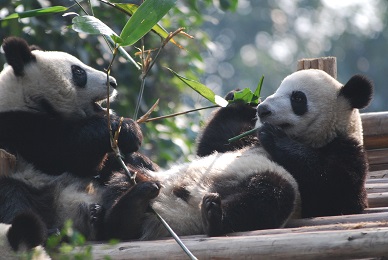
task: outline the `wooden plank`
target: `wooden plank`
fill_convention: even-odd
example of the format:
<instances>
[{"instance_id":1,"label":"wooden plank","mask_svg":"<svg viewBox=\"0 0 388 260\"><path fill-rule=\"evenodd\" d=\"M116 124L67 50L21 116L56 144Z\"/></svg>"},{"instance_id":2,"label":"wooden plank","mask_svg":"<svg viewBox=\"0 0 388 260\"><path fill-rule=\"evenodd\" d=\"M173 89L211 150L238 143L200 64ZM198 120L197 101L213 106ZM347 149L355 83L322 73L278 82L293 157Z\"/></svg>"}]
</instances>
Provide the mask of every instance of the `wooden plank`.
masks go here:
<instances>
[{"instance_id":1,"label":"wooden plank","mask_svg":"<svg viewBox=\"0 0 388 260\"><path fill-rule=\"evenodd\" d=\"M388 221L388 212L376 212L378 213L360 214L348 215L334 216L318 217L314 218L296 219L290 220L285 227L289 228L307 226L311 226L328 225L336 223L351 223L380 221L381 222Z\"/></svg>"},{"instance_id":2,"label":"wooden plank","mask_svg":"<svg viewBox=\"0 0 388 260\"><path fill-rule=\"evenodd\" d=\"M364 139L364 144L366 149L388 148L388 112L373 112L371 113L362 113L361 118L363 127Z\"/></svg>"},{"instance_id":3,"label":"wooden plank","mask_svg":"<svg viewBox=\"0 0 388 260\"><path fill-rule=\"evenodd\" d=\"M387 169L375 171L369 171L367 175L367 182L373 182L375 180L379 181L381 179L388 179L388 171Z\"/></svg>"},{"instance_id":4,"label":"wooden plank","mask_svg":"<svg viewBox=\"0 0 388 260\"><path fill-rule=\"evenodd\" d=\"M185 244L198 259L290 259L294 258L301 259L335 259L356 258L377 257L388 256L388 227L382 227L380 228L367 228L359 230L321 231L317 232L297 233L278 234L255 236L221 237L202 238L182 238ZM151 241L144 242L140 241L125 242L113 246L102 244L97 244L93 245L93 259L105 259L106 255L113 259L188 259L173 239L166 239L165 240Z\"/></svg>"},{"instance_id":5,"label":"wooden plank","mask_svg":"<svg viewBox=\"0 0 388 260\"><path fill-rule=\"evenodd\" d=\"M380 193L376 193L368 194L368 203L370 208L379 207L384 207L388 206L388 192L382 192Z\"/></svg>"},{"instance_id":6,"label":"wooden plank","mask_svg":"<svg viewBox=\"0 0 388 260\"><path fill-rule=\"evenodd\" d=\"M388 192L388 181L386 182L368 183L368 181L365 185L365 187L367 191L367 193L375 193ZM388 205L388 202L387 203Z\"/></svg>"}]
</instances>

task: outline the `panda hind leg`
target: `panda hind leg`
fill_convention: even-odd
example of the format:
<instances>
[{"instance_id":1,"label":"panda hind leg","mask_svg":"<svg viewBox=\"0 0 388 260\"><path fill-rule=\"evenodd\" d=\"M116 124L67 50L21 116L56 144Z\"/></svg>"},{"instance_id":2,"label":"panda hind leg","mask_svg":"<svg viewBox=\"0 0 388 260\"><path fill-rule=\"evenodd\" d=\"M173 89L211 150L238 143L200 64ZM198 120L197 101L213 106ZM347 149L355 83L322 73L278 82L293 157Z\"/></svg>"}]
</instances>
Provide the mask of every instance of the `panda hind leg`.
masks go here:
<instances>
[{"instance_id":1,"label":"panda hind leg","mask_svg":"<svg viewBox=\"0 0 388 260\"><path fill-rule=\"evenodd\" d=\"M47 230L45 225L39 217L35 213L27 211L17 215L12 221L12 225L7 234L8 239L11 246L13 250L18 251L21 247L25 249L31 249L39 245L41 245L45 242L47 235Z\"/></svg>"},{"instance_id":2,"label":"panda hind leg","mask_svg":"<svg viewBox=\"0 0 388 260\"><path fill-rule=\"evenodd\" d=\"M243 181L238 185L234 187L217 187L217 193L210 193L204 196L201 209L202 213L203 226L207 235L212 236L222 235L227 233L262 229L279 228L283 226L293 213L295 209L298 192L295 186L277 174L266 172L251 176Z\"/></svg>"},{"instance_id":3,"label":"panda hind leg","mask_svg":"<svg viewBox=\"0 0 388 260\"><path fill-rule=\"evenodd\" d=\"M106 213L104 223L105 235L105 239L109 239L113 238L120 239L135 239L140 238L142 231L142 226L145 213L149 210L150 200L154 199L159 193L160 189L160 185L158 182L150 181L145 181L143 182L139 182L121 196Z\"/></svg>"}]
</instances>

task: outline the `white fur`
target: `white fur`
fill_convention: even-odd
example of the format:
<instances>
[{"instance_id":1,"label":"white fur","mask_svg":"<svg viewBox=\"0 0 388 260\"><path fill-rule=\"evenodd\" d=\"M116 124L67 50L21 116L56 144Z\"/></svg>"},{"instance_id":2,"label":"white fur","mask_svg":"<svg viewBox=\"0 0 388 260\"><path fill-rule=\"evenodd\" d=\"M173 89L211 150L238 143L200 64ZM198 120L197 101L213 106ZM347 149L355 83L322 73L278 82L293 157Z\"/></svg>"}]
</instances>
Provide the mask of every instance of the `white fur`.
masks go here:
<instances>
[{"instance_id":1,"label":"white fur","mask_svg":"<svg viewBox=\"0 0 388 260\"><path fill-rule=\"evenodd\" d=\"M343 97L338 95L340 90L343 85L322 70L316 70L312 69L298 71L286 77L274 94L266 98L260 105L267 105L272 112L270 116L265 118L265 121L277 126L287 123L291 125L283 129L288 136L301 142L316 147L320 147L327 144L341 133L350 134L362 143L362 127L358 109L352 109L348 101ZM300 91L304 92L307 98L308 106L308 112L301 116L295 114L292 109L290 101L290 97L293 91Z\"/></svg>"},{"instance_id":2,"label":"white fur","mask_svg":"<svg viewBox=\"0 0 388 260\"><path fill-rule=\"evenodd\" d=\"M25 67L23 76L16 77L13 72L11 66L6 67L0 74L0 112L9 111L36 111L40 109L35 100L40 97L45 97L63 116L80 117L86 117L95 114L93 107L93 102L105 100L107 96L107 78L106 73L94 69L86 65L72 55L62 52L48 52L37 50L31 52L36 58L36 62L30 62ZM74 85L72 78L71 65L77 65L85 70L87 75L87 82L86 86L81 88ZM110 88L111 99L116 95L116 89ZM115 82L114 78L110 77L109 82Z\"/></svg>"},{"instance_id":3,"label":"white fur","mask_svg":"<svg viewBox=\"0 0 388 260\"><path fill-rule=\"evenodd\" d=\"M266 152L260 147L242 149L242 150L234 152L220 153L215 153L209 156L197 159L190 163L179 165L163 172L150 172L151 175L160 180L163 186L159 195L152 203L153 209L161 215L177 234L184 235L203 234L204 230L202 224L201 209L202 199L206 194L214 192L210 188L216 178L222 176L222 181L237 185L244 178L255 175L261 172L271 171L278 174L291 183L294 188L297 199L294 201L295 209L299 204L299 195L297 183L294 179L285 169L273 162L266 156ZM169 235L165 229L154 215L149 215L145 222L144 227L145 232L141 239L151 239ZM177 186L184 186L191 194L189 201L185 202L173 194L173 188Z\"/></svg>"}]
</instances>

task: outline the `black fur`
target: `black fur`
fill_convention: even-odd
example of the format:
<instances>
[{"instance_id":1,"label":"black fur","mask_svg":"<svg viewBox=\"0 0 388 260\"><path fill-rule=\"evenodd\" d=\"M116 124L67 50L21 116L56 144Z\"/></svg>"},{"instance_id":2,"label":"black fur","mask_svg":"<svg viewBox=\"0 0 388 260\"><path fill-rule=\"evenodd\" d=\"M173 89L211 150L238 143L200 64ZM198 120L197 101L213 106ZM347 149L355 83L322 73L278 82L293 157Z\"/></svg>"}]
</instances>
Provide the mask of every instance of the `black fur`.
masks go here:
<instances>
[{"instance_id":1,"label":"black fur","mask_svg":"<svg viewBox=\"0 0 388 260\"><path fill-rule=\"evenodd\" d=\"M294 113L297 115L301 116L308 112L307 98L305 94L301 91L293 91L291 97L290 96L291 101L290 102Z\"/></svg>"},{"instance_id":2,"label":"black fur","mask_svg":"<svg viewBox=\"0 0 388 260\"><path fill-rule=\"evenodd\" d=\"M7 236L9 242L13 250L17 251L20 245L26 245L27 249L31 249L39 245L43 244L46 238L45 228L44 225L38 216L30 212L26 212L16 216L12 221L12 225L8 231Z\"/></svg>"},{"instance_id":3,"label":"black fur","mask_svg":"<svg viewBox=\"0 0 388 260\"><path fill-rule=\"evenodd\" d=\"M364 76L360 75L355 75L342 87L340 91L340 95L342 95L348 99L352 108L362 109L366 107L370 103L373 93L373 84L369 79Z\"/></svg>"},{"instance_id":4,"label":"black fur","mask_svg":"<svg viewBox=\"0 0 388 260\"><path fill-rule=\"evenodd\" d=\"M238 231L243 231L273 228L279 228L289 216L294 209L295 192L293 186L275 173L269 172L265 172L245 179L238 186L230 185L222 179L214 181L214 193L209 194L204 197L201 209L203 222L206 233L210 236L215 236Z\"/></svg>"},{"instance_id":5,"label":"black fur","mask_svg":"<svg viewBox=\"0 0 388 260\"><path fill-rule=\"evenodd\" d=\"M2 47L5 53L6 58L7 62L13 69L15 76L23 76L24 72L24 66L27 64L36 60L35 56L31 52L30 46L28 45L26 41L20 38L14 37L7 37L3 42Z\"/></svg>"},{"instance_id":6,"label":"black fur","mask_svg":"<svg viewBox=\"0 0 388 260\"><path fill-rule=\"evenodd\" d=\"M321 148L313 148L298 142L286 136L282 130L269 124L265 123L259 130L258 134L261 144L271 156L273 160L282 166L293 175L299 185L302 201L302 217L311 217L360 213L367 205L367 199L365 189L363 188L367 170L366 156L363 147L356 141L348 137L341 136L334 139L333 141Z\"/></svg>"},{"instance_id":7,"label":"black fur","mask_svg":"<svg viewBox=\"0 0 388 260\"><path fill-rule=\"evenodd\" d=\"M21 181L10 177L2 176L0 179L0 222L5 223L11 223L14 217L24 212L29 211L38 214L41 218L48 226L52 226L54 222L55 214L52 209L54 208L54 187L51 185L45 185L41 188L32 187Z\"/></svg>"},{"instance_id":8,"label":"black fur","mask_svg":"<svg viewBox=\"0 0 388 260\"><path fill-rule=\"evenodd\" d=\"M1 129L0 127L0 147L7 150L12 153L21 155L25 160L34 164L36 168L50 174L60 174L67 171L75 174L79 176L91 176L96 175L101 163L108 152L111 152L110 137L105 116L95 116L88 118L76 120L53 117L49 114L22 112L4 112L0 114ZM119 147L123 153L130 153L138 150L141 144L142 136L139 126L131 119L125 119L121 128L119 139ZM119 117L111 115L111 120L112 130L115 131L119 124Z\"/></svg>"},{"instance_id":9,"label":"black fur","mask_svg":"<svg viewBox=\"0 0 388 260\"><path fill-rule=\"evenodd\" d=\"M197 155L202 156L209 155L216 151L221 152L231 151L241 149L241 148L253 143L257 143L257 138L255 134L252 134L240 139L235 142L229 143L227 140L254 128L255 125L256 109L252 106L239 103L231 104L224 108L221 108L214 112L212 117L208 122L198 140L197 151Z\"/></svg>"},{"instance_id":10,"label":"black fur","mask_svg":"<svg viewBox=\"0 0 388 260\"><path fill-rule=\"evenodd\" d=\"M173 190L173 194L187 203L190 198L190 193L184 186L180 186L178 187L174 187Z\"/></svg>"},{"instance_id":11,"label":"black fur","mask_svg":"<svg viewBox=\"0 0 388 260\"><path fill-rule=\"evenodd\" d=\"M72 65L71 67L72 73L72 79L75 85L82 88L83 86L84 88L87 82L87 75L84 69L76 65Z\"/></svg>"}]
</instances>

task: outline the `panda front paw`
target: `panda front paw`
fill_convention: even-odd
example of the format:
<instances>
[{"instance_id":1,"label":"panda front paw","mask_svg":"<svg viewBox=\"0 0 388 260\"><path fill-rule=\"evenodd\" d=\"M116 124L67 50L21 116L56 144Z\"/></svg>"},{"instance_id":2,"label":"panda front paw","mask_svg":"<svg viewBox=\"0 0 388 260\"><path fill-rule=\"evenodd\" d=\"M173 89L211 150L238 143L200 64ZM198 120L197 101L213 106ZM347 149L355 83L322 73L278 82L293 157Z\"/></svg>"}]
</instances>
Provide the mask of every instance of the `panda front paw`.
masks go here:
<instances>
[{"instance_id":1,"label":"panda front paw","mask_svg":"<svg viewBox=\"0 0 388 260\"><path fill-rule=\"evenodd\" d=\"M89 206L90 221L91 225L96 225L100 224L100 223L103 219L104 214L104 210L102 206L101 205L97 203L94 203L90 205Z\"/></svg>"},{"instance_id":2,"label":"panda front paw","mask_svg":"<svg viewBox=\"0 0 388 260\"><path fill-rule=\"evenodd\" d=\"M280 128L265 122L262 126L258 131L258 137L262 146L263 146L265 150L269 152L274 151L277 147L277 145L278 141L287 137L283 130Z\"/></svg>"},{"instance_id":3,"label":"panda front paw","mask_svg":"<svg viewBox=\"0 0 388 260\"><path fill-rule=\"evenodd\" d=\"M221 199L218 193L211 193L204 196L203 199L201 209L203 225L205 233L209 236L214 236L221 235L223 230L222 219L222 214Z\"/></svg>"},{"instance_id":4,"label":"panda front paw","mask_svg":"<svg viewBox=\"0 0 388 260\"><path fill-rule=\"evenodd\" d=\"M159 182L149 181L144 181L146 182L141 182L135 185L133 189L136 189L136 192L140 193L142 197L147 199L150 200L156 198L159 194L161 186Z\"/></svg>"},{"instance_id":5,"label":"panda front paw","mask_svg":"<svg viewBox=\"0 0 388 260\"><path fill-rule=\"evenodd\" d=\"M138 151L141 145L143 137L140 126L136 122L129 118L124 118L120 125L120 118L118 117L113 118L111 123L113 134L115 134L120 127L120 132L118 140L118 144L120 149L122 153L127 154Z\"/></svg>"}]
</instances>

